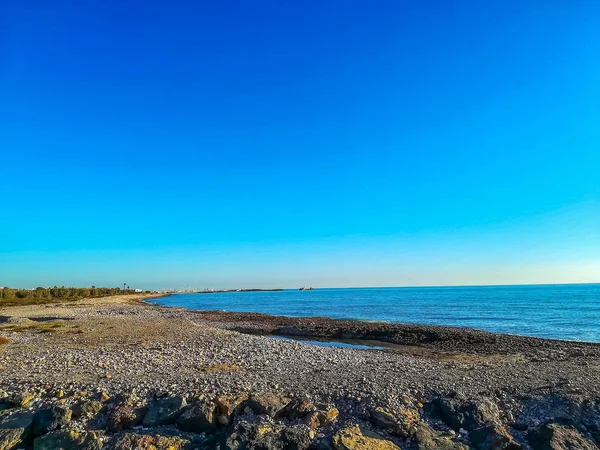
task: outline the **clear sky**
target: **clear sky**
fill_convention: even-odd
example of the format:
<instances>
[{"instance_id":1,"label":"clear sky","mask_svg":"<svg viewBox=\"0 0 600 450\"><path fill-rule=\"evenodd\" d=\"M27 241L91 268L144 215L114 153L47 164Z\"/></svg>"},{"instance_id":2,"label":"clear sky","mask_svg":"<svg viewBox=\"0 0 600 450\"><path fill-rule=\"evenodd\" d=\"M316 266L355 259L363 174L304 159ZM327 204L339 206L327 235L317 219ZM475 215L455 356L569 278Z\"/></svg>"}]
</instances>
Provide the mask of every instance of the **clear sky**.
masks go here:
<instances>
[{"instance_id":1,"label":"clear sky","mask_svg":"<svg viewBox=\"0 0 600 450\"><path fill-rule=\"evenodd\" d=\"M263 1L49 0L0 2L0 285L31 287L39 285L121 285L126 281L133 287L268 287L600 282L600 3L596 0Z\"/></svg>"}]
</instances>

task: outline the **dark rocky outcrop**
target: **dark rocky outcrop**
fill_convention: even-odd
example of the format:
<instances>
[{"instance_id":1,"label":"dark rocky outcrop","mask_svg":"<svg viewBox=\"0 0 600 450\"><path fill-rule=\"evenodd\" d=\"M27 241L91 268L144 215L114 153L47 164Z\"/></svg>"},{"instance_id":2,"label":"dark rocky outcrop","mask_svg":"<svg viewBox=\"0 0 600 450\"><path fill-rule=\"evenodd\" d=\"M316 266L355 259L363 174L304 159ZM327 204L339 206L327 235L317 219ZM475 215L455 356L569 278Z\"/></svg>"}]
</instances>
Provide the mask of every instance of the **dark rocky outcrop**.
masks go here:
<instances>
[{"instance_id":1,"label":"dark rocky outcrop","mask_svg":"<svg viewBox=\"0 0 600 450\"><path fill-rule=\"evenodd\" d=\"M172 397L164 398L155 401L148 409L143 419L143 426L148 427L152 427L174 422L187 404L185 399L180 396L176 396Z\"/></svg>"},{"instance_id":2,"label":"dark rocky outcrop","mask_svg":"<svg viewBox=\"0 0 600 450\"><path fill-rule=\"evenodd\" d=\"M33 447L34 450L99 450L103 448L102 444L97 433L91 432L61 431L56 431L35 439Z\"/></svg>"},{"instance_id":3,"label":"dark rocky outcrop","mask_svg":"<svg viewBox=\"0 0 600 450\"><path fill-rule=\"evenodd\" d=\"M204 401L188 406L179 417L176 422L178 428L184 431L199 433L210 433L216 430L218 422L217 421L217 407L213 402L207 401Z\"/></svg>"},{"instance_id":4,"label":"dark rocky outcrop","mask_svg":"<svg viewBox=\"0 0 600 450\"><path fill-rule=\"evenodd\" d=\"M527 439L533 450L598 450L599 447L590 439L582 435L575 427L556 424L557 423L552 423L541 426L538 430L528 433Z\"/></svg>"},{"instance_id":5,"label":"dark rocky outcrop","mask_svg":"<svg viewBox=\"0 0 600 450\"><path fill-rule=\"evenodd\" d=\"M32 428L34 436L40 436L42 435L58 429L69 423L72 416L72 411L68 408L58 405L53 405L37 412L34 417Z\"/></svg>"}]
</instances>

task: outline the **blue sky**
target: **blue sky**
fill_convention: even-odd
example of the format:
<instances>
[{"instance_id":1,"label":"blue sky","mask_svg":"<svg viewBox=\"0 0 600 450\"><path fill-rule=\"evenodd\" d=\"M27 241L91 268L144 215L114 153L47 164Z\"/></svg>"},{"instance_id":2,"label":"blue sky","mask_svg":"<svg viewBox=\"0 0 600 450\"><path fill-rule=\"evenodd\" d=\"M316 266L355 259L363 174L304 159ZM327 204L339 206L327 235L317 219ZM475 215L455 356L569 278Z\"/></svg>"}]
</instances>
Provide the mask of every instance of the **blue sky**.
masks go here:
<instances>
[{"instance_id":1,"label":"blue sky","mask_svg":"<svg viewBox=\"0 0 600 450\"><path fill-rule=\"evenodd\" d=\"M600 27L600 3L594 0L412 1L194 2L149 0L118 2L43 1L0 4L0 154L1 158L0 285L129 285L144 287L260 287L484 284L600 281Z\"/></svg>"}]
</instances>

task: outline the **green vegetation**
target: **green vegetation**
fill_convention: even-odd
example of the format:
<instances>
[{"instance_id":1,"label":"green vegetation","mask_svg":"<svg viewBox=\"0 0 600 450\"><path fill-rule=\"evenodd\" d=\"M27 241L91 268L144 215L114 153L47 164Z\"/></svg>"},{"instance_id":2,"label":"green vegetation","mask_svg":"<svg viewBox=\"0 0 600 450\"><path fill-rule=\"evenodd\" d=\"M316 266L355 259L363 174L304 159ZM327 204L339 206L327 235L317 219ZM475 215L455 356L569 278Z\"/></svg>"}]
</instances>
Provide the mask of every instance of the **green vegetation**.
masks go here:
<instances>
[{"instance_id":1,"label":"green vegetation","mask_svg":"<svg viewBox=\"0 0 600 450\"><path fill-rule=\"evenodd\" d=\"M135 294L135 291L130 289L124 291L122 288L98 288L94 286L90 288L86 288L58 287L56 286L51 288L38 287L34 289L13 289L5 287L0 289L0 306L7 306L50 303L74 300L85 298L94 298L124 294Z\"/></svg>"}]
</instances>

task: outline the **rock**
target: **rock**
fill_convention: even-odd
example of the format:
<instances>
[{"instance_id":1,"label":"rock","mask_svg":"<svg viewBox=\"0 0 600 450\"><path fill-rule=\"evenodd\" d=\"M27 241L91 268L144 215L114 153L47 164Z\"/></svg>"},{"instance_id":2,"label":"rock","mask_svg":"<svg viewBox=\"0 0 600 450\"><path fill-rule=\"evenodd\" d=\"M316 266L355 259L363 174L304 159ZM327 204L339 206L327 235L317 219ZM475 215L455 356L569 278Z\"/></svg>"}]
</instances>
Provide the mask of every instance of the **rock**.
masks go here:
<instances>
[{"instance_id":1,"label":"rock","mask_svg":"<svg viewBox=\"0 0 600 450\"><path fill-rule=\"evenodd\" d=\"M174 422L187 404L184 398L180 396L175 396L156 400L149 408L143 419L143 425L146 427L151 427Z\"/></svg>"},{"instance_id":2,"label":"rock","mask_svg":"<svg viewBox=\"0 0 600 450\"><path fill-rule=\"evenodd\" d=\"M128 404L119 404L109 413L107 426L110 431L115 432L130 429L141 424L146 412L146 408L136 408Z\"/></svg>"},{"instance_id":3,"label":"rock","mask_svg":"<svg viewBox=\"0 0 600 450\"><path fill-rule=\"evenodd\" d=\"M545 424L538 430L528 433L527 438L528 442L534 450L569 450L573 449L582 450L598 450L598 448L591 439L586 438L574 427L555 424Z\"/></svg>"},{"instance_id":4,"label":"rock","mask_svg":"<svg viewBox=\"0 0 600 450\"><path fill-rule=\"evenodd\" d=\"M503 426L493 425L488 425L483 427L475 429L469 433L470 440L475 447L481 450L517 450L522 448L521 444L516 443L513 438Z\"/></svg>"},{"instance_id":5,"label":"rock","mask_svg":"<svg viewBox=\"0 0 600 450\"><path fill-rule=\"evenodd\" d=\"M340 430L333 436L332 443L334 450L400 450L400 448L392 442L378 437L365 436L358 425L354 425Z\"/></svg>"},{"instance_id":6,"label":"rock","mask_svg":"<svg viewBox=\"0 0 600 450\"><path fill-rule=\"evenodd\" d=\"M336 408L331 408L326 411L319 411L318 415L319 423L320 421L320 426L323 426L331 424L335 422L336 421L339 414L339 410Z\"/></svg>"},{"instance_id":7,"label":"rock","mask_svg":"<svg viewBox=\"0 0 600 450\"><path fill-rule=\"evenodd\" d=\"M34 441L33 450L99 450L103 447L98 435L94 432L59 431L36 438Z\"/></svg>"},{"instance_id":8,"label":"rock","mask_svg":"<svg viewBox=\"0 0 600 450\"><path fill-rule=\"evenodd\" d=\"M418 426L415 435L415 439L418 450L468 450L467 446L459 442L453 441L450 437L444 436L434 430L425 422L418 423Z\"/></svg>"},{"instance_id":9,"label":"rock","mask_svg":"<svg viewBox=\"0 0 600 450\"><path fill-rule=\"evenodd\" d=\"M20 407L24 407L28 406L34 399L36 397L32 394L28 392L24 392L20 393L17 393L11 396L10 399L10 403L11 403L16 406Z\"/></svg>"},{"instance_id":10,"label":"rock","mask_svg":"<svg viewBox=\"0 0 600 450\"><path fill-rule=\"evenodd\" d=\"M100 401L103 402L107 402L111 398L107 392L106 391L102 391L100 395Z\"/></svg>"},{"instance_id":11,"label":"rock","mask_svg":"<svg viewBox=\"0 0 600 450\"><path fill-rule=\"evenodd\" d=\"M401 409L395 414L384 408L379 407L372 411L371 412L371 422L377 427L388 431L392 434L403 437L407 437L416 431L414 427L419 421L420 417L418 411L407 409Z\"/></svg>"},{"instance_id":12,"label":"rock","mask_svg":"<svg viewBox=\"0 0 600 450\"><path fill-rule=\"evenodd\" d=\"M491 424L500 425L500 412L497 406L488 399L473 401L468 401L458 398L439 398L432 402L433 406L438 410L439 414L446 424L447 424L456 431L462 428L469 431Z\"/></svg>"},{"instance_id":13,"label":"rock","mask_svg":"<svg viewBox=\"0 0 600 450\"><path fill-rule=\"evenodd\" d=\"M0 429L0 450L11 450L23 447L25 447L25 443L29 434L22 428L9 428L7 429Z\"/></svg>"},{"instance_id":14,"label":"rock","mask_svg":"<svg viewBox=\"0 0 600 450\"><path fill-rule=\"evenodd\" d=\"M39 411L34 415L33 422L33 433L36 437L58 429L70 422L72 415L72 411L66 407L54 405Z\"/></svg>"},{"instance_id":15,"label":"rock","mask_svg":"<svg viewBox=\"0 0 600 450\"><path fill-rule=\"evenodd\" d=\"M225 448L233 450L238 449L283 450L283 445L281 433L282 428L271 423L262 421L254 422L244 420L240 420L234 426L232 431L226 439Z\"/></svg>"},{"instance_id":16,"label":"rock","mask_svg":"<svg viewBox=\"0 0 600 450\"><path fill-rule=\"evenodd\" d=\"M239 395L237 396L223 396L215 398L214 401L217 407L218 413L218 423L225 426L229 424L232 418L243 410L248 397L247 395Z\"/></svg>"},{"instance_id":17,"label":"rock","mask_svg":"<svg viewBox=\"0 0 600 450\"><path fill-rule=\"evenodd\" d=\"M303 422L306 425L311 429L317 429L320 425L321 427L321 422L319 418L320 414L316 411L311 413L304 417Z\"/></svg>"},{"instance_id":18,"label":"rock","mask_svg":"<svg viewBox=\"0 0 600 450\"><path fill-rule=\"evenodd\" d=\"M180 415L176 422L178 428L184 431L199 433L210 433L216 430L217 426L217 408L215 404L209 401L205 401L190 406Z\"/></svg>"},{"instance_id":19,"label":"rock","mask_svg":"<svg viewBox=\"0 0 600 450\"><path fill-rule=\"evenodd\" d=\"M282 433L282 440L284 450L307 450L311 445L315 434L305 425L293 425L285 428Z\"/></svg>"},{"instance_id":20,"label":"rock","mask_svg":"<svg viewBox=\"0 0 600 450\"><path fill-rule=\"evenodd\" d=\"M288 403L290 402L290 398L271 393L259 395L253 395L248 399L247 404L257 415L268 415L271 417L279 417Z\"/></svg>"},{"instance_id":21,"label":"rock","mask_svg":"<svg viewBox=\"0 0 600 450\"><path fill-rule=\"evenodd\" d=\"M134 433L127 433L116 437L108 446L109 449L120 450L181 450L194 448L190 440L177 436L150 435Z\"/></svg>"},{"instance_id":22,"label":"rock","mask_svg":"<svg viewBox=\"0 0 600 450\"><path fill-rule=\"evenodd\" d=\"M103 406L99 401L93 400L89 401L83 400L76 404L73 408L73 416L79 418L89 418L94 416L102 410Z\"/></svg>"},{"instance_id":23,"label":"rock","mask_svg":"<svg viewBox=\"0 0 600 450\"><path fill-rule=\"evenodd\" d=\"M287 404L284 410L284 415L291 419L303 418L315 410L313 403L307 399L294 399Z\"/></svg>"}]
</instances>

